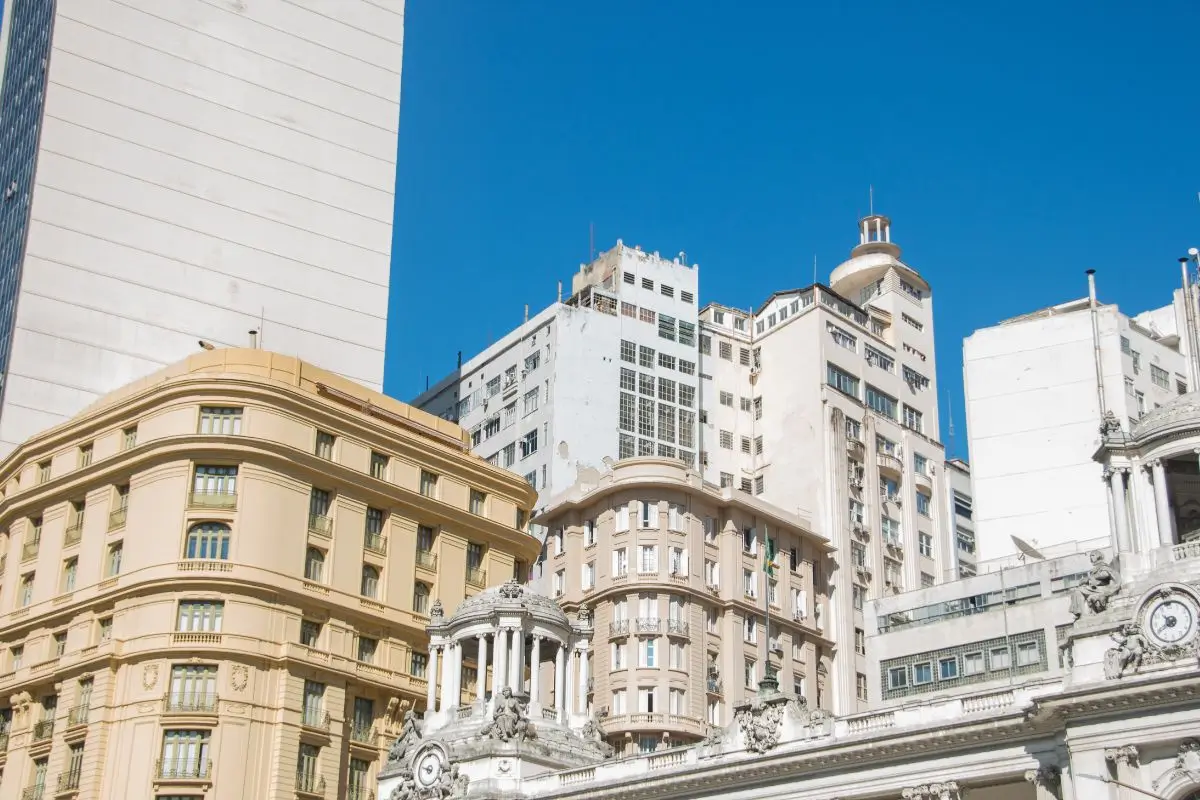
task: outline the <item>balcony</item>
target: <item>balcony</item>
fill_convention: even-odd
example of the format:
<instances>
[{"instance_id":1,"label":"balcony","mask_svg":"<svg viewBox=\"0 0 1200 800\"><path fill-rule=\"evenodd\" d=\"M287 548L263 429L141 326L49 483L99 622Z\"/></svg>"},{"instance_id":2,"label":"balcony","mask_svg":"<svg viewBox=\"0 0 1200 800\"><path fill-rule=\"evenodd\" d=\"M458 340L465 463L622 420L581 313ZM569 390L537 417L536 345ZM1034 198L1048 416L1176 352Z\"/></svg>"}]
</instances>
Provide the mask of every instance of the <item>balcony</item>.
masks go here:
<instances>
[{"instance_id":1,"label":"balcony","mask_svg":"<svg viewBox=\"0 0 1200 800\"><path fill-rule=\"evenodd\" d=\"M645 617L635 619L635 631L638 633L658 633L661 629L661 619L654 617Z\"/></svg>"},{"instance_id":2,"label":"balcony","mask_svg":"<svg viewBox=\"0 0 1200 800\"><path fill-rule=\"evenodd\" d=\"M218 632L203 632L190 631L186 632L174 632L172 635L172 644L220 644L222 640L222 635Z\"/></svg>"},{"instance_id":3,"label":"balcony","mask_svg":"<svg viewBox=\"0 0 1200 800\"><path fill-rule=\"evenodd\" d=\"M417 567L423 569L430 571L436 571L437 567L437 557L435 553L427 550L416 550L415 562Z\"/></svg>"},{"instance_id":4,"label":"balcony","mask_svg":"<svg viewBox=\"0 0 1200 800\"><path fill-rule=\"evenodd\" d=\"M74 791L80 789L82 771L79 768L59 775L57 781L57 793L61 794Z\"/></svg>"},{"instance_id":5,"label":"balcony","mask_svg":"<svg viewBox=\"0 0 1200 800\"><path fill-rule=\"evenodd\" d=\"M364 548L369 551L382 555L386 555L387 551L387 537L378 533L365 532L364 537Z\"/></svg>"},{"instance_id":6,"label":"balcony","mask_svg":"<svg viewBox=\"0 0 1200 800\"><path fill-rule=\"evenodd\" d=\"M375 796L374 792L363 785L349 787L347 791L346 800L375 800Z\"/></svg>"},{"instance_id":7,"label":"balcony","mask_svg":"<svg viewBox=\"0 0 1200 800\"><path fill-rule=\"evenodd\" d=\"M45 791L45 786L41 784L36 784L23 789L21 796L21 800L43 800Z\"/></svg>"},{"instance_id":8,"label":"balcony","mask_svg":"<svg viewBox=\"0 0 1200 800\"><path fill-rule=\"evenodd\" d=\"M212 759L158 759L155 763L155 774L160 781L204 781L210 778L212 771Z\"/></svg>"},{"instance_id":9,"label":"balcony","mask_svg":"<svg viewBox=\"0 0 1200 800\"><path fill-rule=\"evenodd\" d=\"M330 731L332 720L330 715L327 711L317 710L307 710L303 713L301 723L303 727L327 733Z\"/></svg>"},{"instance_id":10,"label":"balcony","mask_svg":"<svg viewBox=\"0 0 1200 800\"><path fill-rule=\"evenodd\" d=\"M32 730L32 741L37 742L47 740L52 737L54 730L54 719L49 719L35 723Z\"/></svg>"},{"instance_id":11,"label":"balcony","mask_svg":"<svg viewBox=\"0 0 1200 800\"><path fill-rule=\"evenodd\" d=\"M297 774L296 785L296 790L298 793L315 796L323 796L325 792L325 780L323 775L302 772Z\"/></svg>"},{"instance_id":12,"label":"balcony","mask_svg":"<svg viewBox=\"0 0 1200 800\"><path fill-rule=\"evenodd\" d=\"M628 732L660 735L665 731L675 732L700 738L707 735L709 731L709 724L700 718L681 715L658 713L634 713L623 715L611 716L601 721L605 736Z\"/></svg>"},{"instance_id":13,"label":"balcony","mask_svg":"<svg viewBox=\"0 0 1200 800\"><path fill-rule=\"evenodd\" d=\"M236 508L237 495L233 493L219 492L191 492L189 500L190 506L194 508L219 509L232 509Z\"/></svg>"},{"instance_id":14,"label":"balcony","mask_svg":"<svg viewBox=\"0 0 1200 800\"><path fill-rule=\"evenodd\" d=\"M903 472L903 464L900 459L893 455L885 453L877 453L877 465L881 471L890 472L896 475L901 475Z\"/></svg>"},{"instance_id":15,"label":"balcony","mask_svg":"<svg viewBox=\"0 0 1200 800\"><path fill-rule=\"evenodd\" d=\"M374 726L369 724L356 724L351 727L350 738L352 742L374 746L376 741Z\"/></svg>"},{"instance_id":16,"label":"balcony","mask_svg":"<svg viewBox=\"0 0 1200 800\"><path fill-rule=\"evenodd\" d=\"M487 576L486 570L482 568L474 568L468 567L466 571L466 583L475 587L482 588L486 586Z\"/></svg>"},{"instance_id":17,"label":"balcony","mask_svg":"<svg viewBox=\"0 0 1200 800\"><path fill-rule=\"evenodd\" d=\"M332 518L323 514L309 514L308 530L313 533L325 537L330 537L332 534Z\"/></svg>"},{"instance_id":18,"label":"balcony","mask_svg":"<svg viewBox=\"0 0 1200 800\"><path fill-rule=\"evenodd\" d=\"M685 637L689 635L689 624L685 621L677 619L669 619L667 622L667 631L668 635L673 635Z\"/></svg>"},{"instance_id":19,"label":"balcony","mask_svg":"<svg viewBox=\"0 0 1200 800\"><path fill-rule=\"evenodd\" d=\"M864 443L860 440L848 437L846 442L847 450L850 455L861 459L864 453L865 447Z\"/></svg>"},{"instance_id":20,"label":"balcony","mask_svg":"<svg viewBox=\"0 0 1200 800\"><path fill-rule=\"evenodd\" d=\"M163 712L167 714L215 714L218 706L218 697L216 693L169 693L164 695Z\"/></svg>"},{"instance_id":21,"label":"balcony","mask_svg":"<svg viewBox=\"0 0 1200 800\"><path fill-rule=\"evenodd\" d=\"M723 685L720 679L711 677L707 679L707 693L719 695L723 694Z\"/></svg>"},{"instance_id":22,"label":"balcony","mask_svg":"<svg viewBox=\"0 0 1200 800\"><path fill-rule=\"evenodd\" d=\"M913 475L914 481L917 485L926 489L932 490L932 479L930 475L921 471L914 471Z\"/></svg>"},{"instance_id":23,"label":"balcony","mask_svg":"<svg viewBox=\"0 0 1200 800\"><path fill-rule=\"evenodd\" d=\"M82 518L66 527L63 546L68 547L78 544L81 540L83 523Z\"/></svg>"},{"instance_id":24,"label":"balcony","mask_svg":"<svg viewBox=\"0 0 1200 800\"><path fill-rule=\"evenodd\" d=\"M610 637L627 636L630 630L630 623L628 619L610 621Z\"/></svg>"},{"instance_id":25,"label":"balcony","mask_svg":"<svg viewBox=\"0 0 1200 800\"><path fill-rule=\"evenodd\" d=\"M84 725L88 724L90 708L88 704L82 704L71 708L68 713L68 727L74 727L80 725Z\"/></svg>"},{"instance_id":26,"label":"balcony","mask_svg":"<svg viewBox=\"0 0 1200 800\"><path fill-rule=\"evenodd\" d=\"M38 554L40 546L40 540L26 541L22 547L21 561L25 561L36 558Z\"/></svg>"},{"instance_id":27,"label":"balcony","mask_svg":"<svg viewBox=\"0 0 1200 800\"><path fill-rule=\"evenodd\" d=\"M118 508L110 512L109 516L108 529L111 531L122 527L126 524L128 508Z\"/></svg>"}]
</instances>

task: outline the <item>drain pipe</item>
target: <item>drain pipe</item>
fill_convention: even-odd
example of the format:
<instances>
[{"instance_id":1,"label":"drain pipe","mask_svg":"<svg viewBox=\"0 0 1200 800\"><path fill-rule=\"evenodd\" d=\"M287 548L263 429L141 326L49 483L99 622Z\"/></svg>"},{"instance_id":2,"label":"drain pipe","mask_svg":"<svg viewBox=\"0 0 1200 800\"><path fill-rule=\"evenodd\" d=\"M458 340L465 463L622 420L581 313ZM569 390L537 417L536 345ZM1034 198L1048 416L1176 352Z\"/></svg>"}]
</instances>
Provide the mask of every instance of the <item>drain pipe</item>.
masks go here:
<instances>
[{"instance_id":1,"label":"drain pipe","mask_svg":"<svg viewBox=\"0 0 1200 800\"><path fill-rule=\"evenodd\" d=\"M1086 273L1088 278L1089 296L1089 302L1092 330L1095 369L1096 373L1099 410L1101 422L1106 418L1106 408L1102 372L1101 349L1100 342L1096 294L1095 269L1087 269Z\"/></svg>"}]
</instances>

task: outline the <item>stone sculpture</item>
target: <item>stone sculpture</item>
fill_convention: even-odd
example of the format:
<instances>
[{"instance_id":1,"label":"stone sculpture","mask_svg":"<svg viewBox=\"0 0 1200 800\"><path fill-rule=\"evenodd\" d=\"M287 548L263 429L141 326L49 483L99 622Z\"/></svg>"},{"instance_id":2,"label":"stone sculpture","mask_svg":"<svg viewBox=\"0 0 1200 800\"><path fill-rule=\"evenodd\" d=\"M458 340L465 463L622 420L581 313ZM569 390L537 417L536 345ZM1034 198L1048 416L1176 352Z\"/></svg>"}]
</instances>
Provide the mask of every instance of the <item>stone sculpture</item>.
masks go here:
<instances>
[{"instance_id":1,"label":"stone sculpture","mask_svg":"<svg viewBox=\"0 0 1200 800\"><path fill-rule=\"evenodd\" d=\"M405 712L403 728L399 737L394 741L389 750L386 762L388 766L402 763L410 750L419 742L422 736L422 732L415 712L411 709Z\"/></svg>"},{"instance_id":2,"label":"stone sculpture","mask_svg":"<svg viewBox=\"0 0 1200 800\"><path fill-rule=\"evenodd\" d=\"M1141 666L1148 642L1135 623L1128 623L1111 635L1118 646L1106 651L1104 659L1105 676L1109 679L1120 678L1128 672L1136 673Z\"/></svg>"},{"instance_id":3,"label":"stone sculpture","mask_svg":"<svg viewBox=\"0 0 1200 800\"><path fill-rule=\"evenodd\" d=\"M1089 555L1092 566L1085 581L1071 592L1070 611L1078 620L1086 611L1095 614L1103 612L1108 608L1109 600L1120 591L1120 576L1117 570L1104 561L1104 554L1100 551L1094 551Z\"/></svg>"},{"instance_id":4,"label":"stone sculpture","mask_svg":"<svg viewBox=\"0 0 1200 800\"><path fill-rule=\"evenodd\" d=\"M500 695L496 700L491 723L485 725L481 731L483 736L505 742L530 740L536 738L535 729L526 716L526 708L512 693L510 687L504 687Z\"/></svg>"},{"instance_id":5,"label":"stone sculpture","mask_svg":"<svg viewBox=\"0 0 1200 800\"><path fill-rule=\"evenodd\" d=\"M756 753L764 753L779 745L784 709L783 703L756 703L738 711L736 717L739 727L743 734L746 748Z\"/></svg>"}]
</instances>

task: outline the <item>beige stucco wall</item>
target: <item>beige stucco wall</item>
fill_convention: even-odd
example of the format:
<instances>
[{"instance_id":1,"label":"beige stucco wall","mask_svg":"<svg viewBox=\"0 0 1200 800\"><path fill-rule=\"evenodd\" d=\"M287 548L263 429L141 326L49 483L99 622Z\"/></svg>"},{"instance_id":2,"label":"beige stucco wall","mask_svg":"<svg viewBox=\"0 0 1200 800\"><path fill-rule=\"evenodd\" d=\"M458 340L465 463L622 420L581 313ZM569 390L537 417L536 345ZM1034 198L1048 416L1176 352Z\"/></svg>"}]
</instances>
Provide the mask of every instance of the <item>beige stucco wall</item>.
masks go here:
<instances>
[{"instance_id":1,"label":"beige stucco wall","mask_svg":"<svg viewBox=\"0 0 1200 800\"><path fill-rule=\"evenodd\" d=\"M464 451L462 429L301 362L258 349L206 351L103 399L78 417L25 443L0 465L0 552L5 552L0 587L0 706L15 714L1 754L0 799L16 798L37 782L37 759L46 759L46 797L75 780L69 747L83 742L79 798L146 797L158 792L212 798L296 798L299 743L320 747L316 770L328 796L358 797L346 783L350 758L369 762L368 787L388 743L386 709L392 698L422 709L427 682L414 672L412 654L425 652L427 616L414 610L414 581L421 580L451 613L464 597L513 576L515 561L531 563L540 547L522 526L536 496L522 480ZM202 775L171 781L157 767L165 730L209 730L210 744ZM165 713L173 666L215 665L217 701L197 712ZM197 522L223 522L232 532L227 560L187 560L186 531ZM224 602L220 632L178 633L175 622L181 599ZM193 497L196 466L237 466L235 498ZM240 432L228 436L198 433L201 406L241 408ZM326 684L322 707L329 724L301 725L304 680ZM315 486L333 495L327 532L310 527L310 493ZM436 571L416 566L416 525L434 527ZM383 510L386 543L365 547L366 508ZM373 727L350 736L355 697L374 701ZM326 553L321 580L305 580L305 553L312 546ZM467 583L467 542L484 547L483 574ZM363 564L381 570L375 598L360 595ZM298 643L302 618L322 624L315 648ZM314 453L317 430L336 436L331 460ZM377 638L379 647L370 663L357 660L358 637ZM439 475L436 497L419 493L421 471ZM371 452L389 457L383 478L370 475ZM85 502L81 533L73 535L71 502ZM468 511L471 489L486 493L483 515ZM94 681L88 709L79 708L80 680ZM74 589L67 592L63 575L68 559L77 559ZM109 553L120 542L120 572L110 576ZM127 512L118 510L118 486L128 486ZM56 712L44 716L41 701L56 694ZM23 602L25 576L33 583L29 604ZM91 445L91 464L81 461L81 448ZM31 543L36 519L41 518L40 540ZM55 635L67 635L61 656Z\"/></svg>"}]
</instances>

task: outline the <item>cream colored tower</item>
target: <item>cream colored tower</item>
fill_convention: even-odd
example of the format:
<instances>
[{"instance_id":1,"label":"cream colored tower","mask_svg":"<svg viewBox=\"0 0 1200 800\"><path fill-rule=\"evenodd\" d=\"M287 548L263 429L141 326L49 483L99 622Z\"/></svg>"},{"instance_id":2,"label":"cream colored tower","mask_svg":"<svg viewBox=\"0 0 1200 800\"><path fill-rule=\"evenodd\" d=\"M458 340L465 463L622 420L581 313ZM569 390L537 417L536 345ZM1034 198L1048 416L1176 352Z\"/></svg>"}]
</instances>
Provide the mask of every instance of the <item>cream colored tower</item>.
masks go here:
<instances>
[{"instance_id":1,"label":"cream colored tower","mask_svg":"<svg viewBox=\"0 0 1200 800\"><path fill-rule=\"evenodd\" d=\"M436 599L452 612L464 597L524 572L540 548L524 528L536 494L519 478L472 455L463 429L295 359L257 350L206 351L106 397L70 421L25 442L0 465L3 572L0 608L0 692L8 699L0 748L0 800L68 796L83 798L203 797L207 799L336 797L366 800L394 725L406 707L423 708L427 692L427 614ZM462 690L473 690L471 664L466 664Z\"/></svg>"},{"instance_id":2,"label":"cream colored tower","mask_svg":"<svg viewBox=\"0 0 1200 800\"><path fill-rule=\"evenodd\" d=\"M576 710L591 708L607 741L624 754L697 741L731 719L730 708L755 695L768 660L784 691L805 697L810 707L831 708L831 685L827 682L833 643L827 634L828 600L823 588L831 563L829 541L814 533L808 517L783 511L731 487L717 488L675 460L646 457L617 462L609 473L559 495L535 521L548 529L544 570L549 590L569 613L587 605L595 627L590 649L566 680L586 688L586 703L566 692ZM774 580L763 572L763 553L770 538L778 554ZM770 635L765 631L765 601L770 596ZM549 669L541 683L555 685Z\"/></svg>"}]
</instances>

